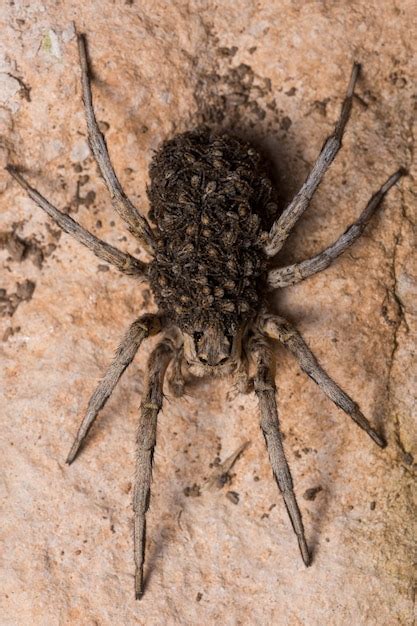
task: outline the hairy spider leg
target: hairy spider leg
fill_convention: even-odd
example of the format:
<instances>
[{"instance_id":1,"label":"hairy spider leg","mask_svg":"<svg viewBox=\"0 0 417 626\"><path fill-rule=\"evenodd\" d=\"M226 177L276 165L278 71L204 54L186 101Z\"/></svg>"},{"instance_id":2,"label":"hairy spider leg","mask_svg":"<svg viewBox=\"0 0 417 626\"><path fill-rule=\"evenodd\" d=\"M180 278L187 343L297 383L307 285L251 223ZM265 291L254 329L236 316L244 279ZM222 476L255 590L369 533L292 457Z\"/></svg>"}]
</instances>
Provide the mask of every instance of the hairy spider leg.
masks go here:
<instances>
[{"instance_id":1,"label":"hairy spider leg","mask_svg":"<svg viewBox=\"0 0 417 626\"><path fill-rule=\"evenodd\" d=\"M333 134L327 138L319 155L302 187L288 206L274 223L269 233L268 239L264 246L265 253L270 257L275 255L281 249L295 224L307 208L324 175L341 147L343 134L351 112L354 89L360 70L360 64L354 63L346 95L342 105L341 112Z\"/></svg>"},{"instance_id":2,"label":"hairy spider leg","mask_svg":"<svg viewBox=\"0 0 417 626\"><path fill-rule=\"evenodd\" d=\"M106 184L116 211L128 225L131 232L151 251L154 247L154 237L149 224L127 197L116 175L110 159L104 137L99 128L94 112L87 56L85 36L79 34L77 38L81 70L82 92L90 145L100 171Z\"/></svg>"},{"instance_id":3,"label":"hairy spider leg","mask_svg":"<svg viewBox=\"0 0 417 626\"><path fill-rule=\"evenodd\" d=\"M293 529L297 537L300 551L305 566L311 565L311 557L307 546L301 513L295 496L291 474L282 443L276 400L276 392L271 365L272 359L270 347L264 338L258 334L249 341L249 349L255 360L257 366L254 382L255 393L258 399L261 416L260 426L264 436L274 476L284 500L285 505L292 524Z\"/></svg>"},{"instance_id":4,"label":"hairy spider leg","mask_svg":"<svg viewBox=\"0 0 417 626\"><path fill-rule=\"evenodd\" d=\"M162 406L163 396L163 384L165 372L174 352L174 348L170 339L163 339L155 348L150 355L147 366L147 378L141 404L141 414L137 434L137 454L135 484L133 503L134 515L134 547L135 569L135 598L140 600L144 591L144 583L143 570L145 555L146 533L146 513L149 507L153 457L156 440L157 416Z\"/></svg>"},{"instance_id":5,"label":"hairy spider leg","mask_svg":"<svg viewBox=\"0 0 417 626\"><path fill-rule=\"evenodd\" d=\"M179 347L181 348L176 348L175 353L172 360L171 371L168 377L168 386L170 390L174 397L178 398L183 396L185 391L185 382L182 370L182 365L184 361L184 353L183 346Z\"/></svg>"},{"instance_id":6,"label":"hairy spider leg","mask_svg":"<svg viewBox=\"0 0 417 626\"><path fill-rule=\"evenodd\" d=\"M406 172L404 168L401 168L391 176L371 198L363 212L355 222L349 226L343 234L330 246L315 256L311 258L295 264L271 270L268 275L268 284L272 289L281 288L296 284L309 277L327 268L347 249L360 237L388 191Z\"/></svg>"},{"instance_id":7,"label":"hairy spider leg","mask_svg":"<svg viewBox=\"0 0 417 626\"><path fill-rule=\"evenodd\" d=\"M147 337L157 334L161 329L161 316L149 314L141 317L133 322L124 336L121 343L116 352L115 358L97 387L89 401L86 414L80 426L73 444L67 458L66 462L70 464L74 461L83 443L99 412L104 406L111 395L122 375L134 358L143 340Z\"/></svg>"},{"instance_id":8,"label":"hairy spider leg","mask_svg":"<svg viewBox=\"0 0 417 626\"><path fill-rule=\"evenodd\" d=\"M382 448L386 447L386 442L384 438L372 428L369 422L362 413L356 403L336 384L319 364L316 358L298 331L286 320L277 316L265 314L260 319L259 327L266 335L278 340L295 356L301 368L322 390L333 402L355 421L357 425L363 429L376 444Z\"/></svg>"},{"instance_id":9,"label":"hairy spider leg","mask_svg":"<svg viewBox=\"0 0 417 626\"><path fill-rule=\"evenodd\" d=\"M38 191L31 187L24 177L11 165L7 165L6 169L10 174L20 185L26 192L29 197L42 209L46 212L63 231L70 235L93 252L100 259L115 266L120 272L130 275L141 277L145 277L148 265L138 260L129 254L123 252L99 239L79 224L69 216L59 210L47 201Z\"/></svg>"}]
</instances>

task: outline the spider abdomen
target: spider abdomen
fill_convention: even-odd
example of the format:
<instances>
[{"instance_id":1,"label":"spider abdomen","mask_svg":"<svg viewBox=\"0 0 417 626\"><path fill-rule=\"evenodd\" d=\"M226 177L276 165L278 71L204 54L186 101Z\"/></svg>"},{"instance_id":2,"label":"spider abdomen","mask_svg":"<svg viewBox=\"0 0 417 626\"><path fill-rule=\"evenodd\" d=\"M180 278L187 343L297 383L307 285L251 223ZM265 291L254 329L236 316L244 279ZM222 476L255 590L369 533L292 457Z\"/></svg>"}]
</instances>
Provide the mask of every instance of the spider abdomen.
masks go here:
<instances>
[{"instance_id":1,"label":"spider abdomen","mask_svg":"<svg viewBox=\"0 0 417 626\"><path fill-rule=\"evenodd\" d=\"M150 281L158 306L184 330L219 320L232 334L241 321L248 318L257 310L259 302L258 278L264 269L265 257L261 246L263 229L268 218L276 209L273 188L262 167L260 155L249 145L227 134L216 134L204 127L177 136L165 142L153 158L150 168L151 183L148 192L151 205L151 217L156 225L157 251L150 267Z\"/></svg>"}]
</instances>

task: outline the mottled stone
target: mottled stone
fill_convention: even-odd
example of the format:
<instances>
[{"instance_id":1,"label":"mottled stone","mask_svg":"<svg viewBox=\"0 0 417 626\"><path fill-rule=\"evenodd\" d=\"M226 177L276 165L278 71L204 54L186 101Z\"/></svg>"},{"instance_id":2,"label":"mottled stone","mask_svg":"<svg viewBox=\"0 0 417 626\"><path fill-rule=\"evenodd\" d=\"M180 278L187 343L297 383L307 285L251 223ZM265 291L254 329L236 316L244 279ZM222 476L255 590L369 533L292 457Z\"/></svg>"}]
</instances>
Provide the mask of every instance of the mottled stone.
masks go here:
<instances>
[{"instance_id":1,"label":"mottled stone","mask_svg":"<svg viewBox=\"0 0 417 626\"><path fill-rule=\"evenodd\" d=\"M34 243L43 253L43 263L0 249L2 298L19 292L19 285L35 285L0 321L2 414L1 445L2 542L0 620L2 626L213 624L411 626L414 612L413 573L416 527L416 373L417 289L414 137L417 27L414 1L331 3L298 0L210 3L197 1L61 2L35 0L29 3L1 3L0 85L2 156L24 167L28 178L61 209L75 213L76 219L106 241L132 253L139 250L114 211L87 147L73 22L88 35L98 119L103 122L115 167L132 200L146 213L147 169L154 149L171 134L189 129L200 119L235 128L271 157L282 203L298 189L335 121L354 58L364 65L343 149L279 259L283 264L310 256L332 242L357 216L371 194L401 164L410 172L391 193L361 240L328 270L276 295L273 306L297 325L330 373L357 401L371 421L386 432L390 445L381 451L305 377L280 346L276 351L279 406L285 445L315 562L305 570L281 497L273 480L258 423L257 399L231 389L232 380L195 382L181 400L168 394L159 420L151 508L148 518L147 590L141 603L134 601L131 497L135 458L134 441L146 359L153 341L145 345L100 416L79 459L69 468L64 461L88 399L127 325L144 310L152 310L148 288L103 267L97 259L50 223L4 172L0 172L0 231ZM245 441L251 442L234 465L223 486L206 488L217 467ZM315 498L302 497L321 487Z\"/></svg>"}]
</instances>

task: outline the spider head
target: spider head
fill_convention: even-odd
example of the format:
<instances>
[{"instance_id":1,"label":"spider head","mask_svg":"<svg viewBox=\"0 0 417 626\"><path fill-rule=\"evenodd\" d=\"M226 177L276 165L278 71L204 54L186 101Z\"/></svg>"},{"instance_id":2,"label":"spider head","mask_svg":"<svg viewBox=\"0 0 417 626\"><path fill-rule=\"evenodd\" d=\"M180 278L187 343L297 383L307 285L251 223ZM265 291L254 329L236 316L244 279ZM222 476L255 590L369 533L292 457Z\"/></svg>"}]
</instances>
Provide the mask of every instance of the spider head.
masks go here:
<instances>
[{"instance_id":1,"label":"spider head","mask_svg":"<svg viewBox=\"0 0 417 626\"><path fill-rule=\"evenodd\" d=\"M220 323L212 323L200 328L191 333L183 332L184 340L184 355L189 365L191 373L197 376L213 375L211 376L224 375L230 373L235 370L240 358L241 346L241 331L233 335L227 333Z\"/></svg>"}]
</instances>

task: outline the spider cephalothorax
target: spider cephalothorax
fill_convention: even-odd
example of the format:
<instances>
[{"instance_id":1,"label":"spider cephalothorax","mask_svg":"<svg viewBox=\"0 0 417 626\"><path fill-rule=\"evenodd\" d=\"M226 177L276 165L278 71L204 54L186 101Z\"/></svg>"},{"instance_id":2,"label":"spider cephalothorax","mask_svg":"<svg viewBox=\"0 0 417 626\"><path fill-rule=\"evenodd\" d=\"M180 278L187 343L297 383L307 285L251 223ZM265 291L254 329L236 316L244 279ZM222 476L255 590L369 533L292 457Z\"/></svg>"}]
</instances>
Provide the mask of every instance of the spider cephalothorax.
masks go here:
<instances>
[{"instance_id":1,"label":"spider cephalothorax","mask_svg":"<svg viewBox=\"0 0 417 626\"><path fill-rule=\"evenodd\" d=\"M84 37L78 36L83 93L90 144L117 211L126 222L130 230L152 254L154 260L146 264L98 239L67 215L57 209L27 183L13 166L6 167L28 194L58 225L101 258L128 275L149 280L159 309L157 313L143 315L131 324L116 353L116 357L90 399L87 410L67 459L72 464L96 417L146 337L163 333L162 339L150 354L147 378L143 393L137 443L136 483L133 501L134 512L135 586L136 598L142 597L146 530L145 517L149 504L152 462L156 436L156 419L162 405L164 376L169 365L171 389L179 397L184 391L184 370L200 376L243 372L250 359L255 369L254 390L258 398L261 416L261 427L268 449L273 472L290 517L304 563L308 566L311 561L303 525L282 443L275 396L270 340L279 340L295 356L301 367L340 408L346 413L382 448L386 445L383 437L373 429L356 404L324 371L299 333L288 321L267 311L262 295L265 290L292 285L326 268L359 237L387 192L405 172L401 169L394 173L372 197L358 219L328 248L310 259L285 267L268 269L266 262L281 249L295 224L308 206L327 169L339 150L352 105L353 94L360 67L354 64L345 100L333 134L328 138L301 189L280 216L276 216L275 194L257 153L251 146L225 134L215 134L205 127L179 135L162 145L151 163L149 195L154 229L132 204L123 191L111 164L105 143L94 114ZM275 213L275 220L269 229L271 213Z\"/></svg>"}]
</instances>

